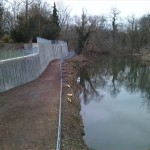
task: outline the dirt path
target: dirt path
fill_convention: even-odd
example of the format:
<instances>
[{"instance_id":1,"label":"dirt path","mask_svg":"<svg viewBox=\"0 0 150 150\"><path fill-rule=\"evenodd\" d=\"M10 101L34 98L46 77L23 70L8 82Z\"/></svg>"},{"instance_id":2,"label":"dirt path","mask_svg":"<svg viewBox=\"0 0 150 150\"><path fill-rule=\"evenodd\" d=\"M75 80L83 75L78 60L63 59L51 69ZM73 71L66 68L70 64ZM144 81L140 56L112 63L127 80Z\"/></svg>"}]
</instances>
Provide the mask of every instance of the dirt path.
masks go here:
<instances>
[{"instance_id":1,"label":"dirt path","mask_svg":"<svg viewBox=\"0 0 150 150\"><path fill-rule=\"evenodd\" d=\"M52 61L42 75L37 79L31 82L13 89L6 92L0 93L0 150L55 150L56 148L57 137L58 117L59 106L60 84L60 60L56 60Z\"/></svg>"}]
</instances>

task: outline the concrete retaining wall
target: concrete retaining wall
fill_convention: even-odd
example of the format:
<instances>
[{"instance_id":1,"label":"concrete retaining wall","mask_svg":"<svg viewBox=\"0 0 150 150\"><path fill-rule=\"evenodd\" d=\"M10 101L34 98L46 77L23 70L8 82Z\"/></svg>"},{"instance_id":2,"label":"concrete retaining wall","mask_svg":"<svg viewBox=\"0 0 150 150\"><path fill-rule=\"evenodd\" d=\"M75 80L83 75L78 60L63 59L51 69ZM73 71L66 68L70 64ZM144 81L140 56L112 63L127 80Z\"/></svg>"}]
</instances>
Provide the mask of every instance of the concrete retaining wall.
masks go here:
<instances>
[{"instance_id":1,"label":"concrete retaining wall","mask_svg":"<svg viewBox=\"0 0 150 150\"><path fill-rule=\"evenodd\" d=\"M60 59L62 56L65 57L68 55L68 50L67 43L61 44L52 44L48 43L44 42L46 43L38 43L32 44L32 48L37 52L33 54L31 54L25 57L21 57L0 62L0 92L2 92L31 81L35 79L41 75L41 74L45 69L51 60L58 59Z\"/></svg>"}]
</instances>

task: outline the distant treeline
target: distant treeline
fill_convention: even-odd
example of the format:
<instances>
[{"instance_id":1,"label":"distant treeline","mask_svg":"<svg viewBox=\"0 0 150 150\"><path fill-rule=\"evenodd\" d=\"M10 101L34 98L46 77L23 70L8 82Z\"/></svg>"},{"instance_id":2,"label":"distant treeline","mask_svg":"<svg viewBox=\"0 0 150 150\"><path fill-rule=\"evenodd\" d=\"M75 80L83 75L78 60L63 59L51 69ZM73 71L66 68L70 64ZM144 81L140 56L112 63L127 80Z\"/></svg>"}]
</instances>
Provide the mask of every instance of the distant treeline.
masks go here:
<instances>
[{"instance_id":1,"label":"distant treeline","mask_svg":"<svg viewBox=\"0 0 150 150\"><path fill-rule=\"evenodd\" d=\"M132 53L134 52L138 53L142 50L150 50L150 14L146 14L139 18L137 18L133 15L123 19L120 16L120 11L115 8L110 9L110 14L106 15L93 16L88 14L85 10L83 10L81 16L70 16L70 8L62 4L64 3L58 3L51 6L47 3L40 0L25 0L21 3L15 0L13 1L7 1L4 3L0 3L0 38L6 41L23 42L29 42L33 38L37 36L53 40L60 39L68 42L70 49L76 49L76 53L81 53L87 50L106 51L115 51L128 52Z\"/></svg>"}]
</instances>

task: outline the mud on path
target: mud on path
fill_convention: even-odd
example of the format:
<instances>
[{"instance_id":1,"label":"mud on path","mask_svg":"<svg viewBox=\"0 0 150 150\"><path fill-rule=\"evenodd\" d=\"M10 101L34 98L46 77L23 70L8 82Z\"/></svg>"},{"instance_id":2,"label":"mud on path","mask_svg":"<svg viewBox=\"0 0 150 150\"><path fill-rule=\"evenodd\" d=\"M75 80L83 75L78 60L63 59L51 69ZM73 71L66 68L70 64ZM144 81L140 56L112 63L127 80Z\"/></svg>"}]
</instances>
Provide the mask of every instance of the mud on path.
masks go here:
<instances>
[{"instance_id":1,"label":"mud on path","mask_svg":"<svg viewBox=\"0 0 150 150\"><path fill-rule=\"evenodd\" d=\"M57 139L58 119L59 106L60 84L60 60L53 60L48 66L41 76L37 79L31 82L13 89L2 93L0 93L0 150L56 150Z\"/></svg>"}]
</instances>

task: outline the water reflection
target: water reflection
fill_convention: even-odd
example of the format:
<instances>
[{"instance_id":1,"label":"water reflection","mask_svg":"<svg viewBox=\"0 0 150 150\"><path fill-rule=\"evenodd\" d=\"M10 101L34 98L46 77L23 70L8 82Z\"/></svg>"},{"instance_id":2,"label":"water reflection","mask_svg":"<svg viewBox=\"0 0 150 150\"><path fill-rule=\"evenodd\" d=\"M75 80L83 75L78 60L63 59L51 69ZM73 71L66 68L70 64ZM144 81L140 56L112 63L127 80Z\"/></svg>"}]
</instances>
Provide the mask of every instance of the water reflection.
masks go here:
<instances>
[{"instance_id":1,"label":"water reflection","mask_svg":"<svg viewBox=\"0 0 150 150\"><path fill-rule=\"evenodd\" d=\"M100 95L96 90L97 85L96 80L94 82L94 80L92 81L90 76L89 75L89 74L86 68L84 68L80 73L80 84L82 85L83 91L83 95L82 95L84 99L84 103L86 104L90 103L88 102L93 98L91 97L95 97L94 100L99 101L100 101L103 96Z\"/></svg>"},{"instance_id":2,"label":"water reflection","mask_svg":"<svg viewBox=\"0 0 150 150\"><path fill-rule=\"evenodd\" d=\"M90 63L90 69L85 69L81 72L80 79L83 90L81 96L81 104L82 108L81 112L83 120L85 127L85 136L84 138L88 146L93 148L96 150L148 150L150 147L150 112L146 110L150 110L150 67L138 61L131 58L121 59L110 56L102 56L99 60L94 62Z\"/></svg>"},{"instance_id":3,"label":"water reflection","mask_svg":"<svg viewBox=\"0 0 150 150\"><path fill-rule=\"evenodd\" d=\"M143 104L147 104L147 108L150 108L150 66L141 63L141 62L131 58L121 58L119 59L115 57L109 56L101 56L99 60L91 63L90 66L91 69L85 69L81 71L80 78L81 79L80 84L82 85L83 89L82 94L84 101L85 104L87 104L91 101L97 101L99 102L105 96L100 92L101 90L99 89L105 89L112 97L116 98L118 94L119 94L122 87L126 89L130 94L140 93L141 97L143 97ZM96 91L98 87L99 91Z\"/></svg>"}]
</instances>

